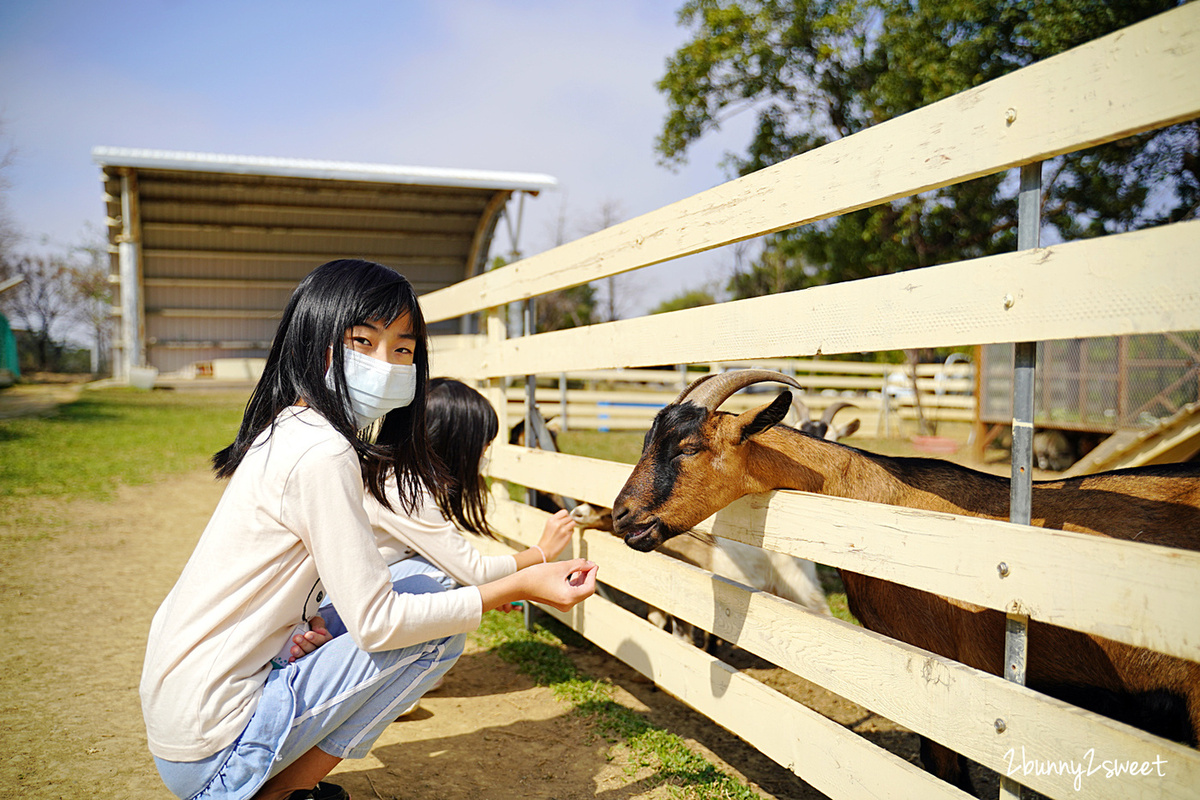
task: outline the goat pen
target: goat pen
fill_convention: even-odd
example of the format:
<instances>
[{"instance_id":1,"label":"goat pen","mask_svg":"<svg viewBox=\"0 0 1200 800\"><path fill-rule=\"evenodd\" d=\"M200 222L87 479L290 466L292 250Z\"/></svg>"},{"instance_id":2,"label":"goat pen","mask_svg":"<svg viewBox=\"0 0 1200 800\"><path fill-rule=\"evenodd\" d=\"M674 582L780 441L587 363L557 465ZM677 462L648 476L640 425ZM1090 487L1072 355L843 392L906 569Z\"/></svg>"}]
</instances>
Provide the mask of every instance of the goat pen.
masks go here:
<instances>
[{"instance_id":1,"label":"goat pen","mask_svg":"<svg viewBox=\"0 0 1200 800\"><path fill-rule=\"evenodd\" d=\"M505 381L514 376L918 348L1036 341L1200 329L1200 220L1038 248L1036 240L1017 252L839 284L508 340L498 310L506 304L1003 170L1023 170L1055 156L1200 116L1200 4L1192 3L867 130L565 245L424 296L421 302L430 323L484 311L487 332L477 345L438 353L432 370L483 385L508 428ZM1200 795L1200 753L1043 696L1020 685L737 585L656 553L635 553L607 534L578 537L573 551L601 563L601 580L951 748L1050 797L1185 798ZM1007 612L1017 623L1027 617L1200 661L1200 554L978 519L782 491L744 498L702 523L706 532ZM833 798L964 797L964 793L603 599L595 597L558 618ZM630 466L497 443L491 463L493 477L608 507L630 473ZM499 496L496 529L523 548L536 540L545 514Z\"/></svg>"}]
</instances>

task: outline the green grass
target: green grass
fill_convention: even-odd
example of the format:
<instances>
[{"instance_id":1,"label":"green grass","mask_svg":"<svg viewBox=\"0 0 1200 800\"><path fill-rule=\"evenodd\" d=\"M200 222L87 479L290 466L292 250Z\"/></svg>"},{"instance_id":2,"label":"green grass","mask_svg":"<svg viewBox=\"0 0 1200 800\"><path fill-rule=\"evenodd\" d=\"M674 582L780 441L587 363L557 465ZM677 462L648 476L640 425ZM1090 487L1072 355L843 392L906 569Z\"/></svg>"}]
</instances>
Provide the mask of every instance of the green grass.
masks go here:
<instances>
[{"instance_id":1,"label":"green grass","mask_svg":"<svg viewBox=\"0 0 1200 800\"><path fill-rule=\"evenodd\" d=\"M606 432L587 430L561 432L558 438L559 447L562 452L621 463L633 464L637 462L641 454L645 432Z\"/></svg>"},{"instance_id":2,"label":"green grass","mask_svg":"<svg viewBox=\"0 0 1200 800\"><path fill-rule=\"evenodd\" d=\"M615 747L625 748L629 755L629 774L650 768L654 774L643 782L649 788L667 784L675 797L699 800L757 800L761 796L740 781L718 770L711 762L689 749L683 739L651 724L644 715L613 700L613 684L593 679L579 672L567 651L566 642L577 648L591 646L571 630L550 619L547 626L536 624L533 630L525 630L522 615L491 612L484 616L483 623L474 636L477 643L493 652L541 685L549 687L558 699L572 706L573 712L590 720L598 734Z\"/></svg>"},{"instance_id":3,"label":"green grass","mask_svg":"<svg viewBox=\"0 0 1200 800\"><path fill-rule=\"evenodd\" d=\"M142 484L166 475L205 467L212 454L233 440L247 396L244 392L141 391L129 389L85 390L77 401L62 405L53 415L0 420L0 518L24 522L50 522L29 507L30 501L74 498L111 499L118 486Z\"/></svg>"}]
</instances>

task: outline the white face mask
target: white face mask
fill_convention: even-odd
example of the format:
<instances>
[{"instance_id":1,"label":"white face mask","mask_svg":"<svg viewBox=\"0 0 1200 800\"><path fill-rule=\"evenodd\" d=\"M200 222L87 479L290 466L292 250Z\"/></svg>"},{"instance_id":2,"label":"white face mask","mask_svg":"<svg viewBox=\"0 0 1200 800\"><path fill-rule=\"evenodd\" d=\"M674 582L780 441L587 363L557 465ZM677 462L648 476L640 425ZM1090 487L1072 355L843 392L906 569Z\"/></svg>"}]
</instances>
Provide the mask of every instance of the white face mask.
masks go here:
<instances>
[{"instance_id":1,"label":"white face mask","mask_svg":"<svg viewBox=\"0 0 1200 800\"><path fill-rule=\"evenodd\" d=\"M394 365L360 353L350 348L344 348L344 370L351 407L359 429L365 428L391 410L409 405L415 396L416 380L416 365ZM335 389L332 375L327 370L326 383L330 389Z\"/></svg>"}]
</instances>

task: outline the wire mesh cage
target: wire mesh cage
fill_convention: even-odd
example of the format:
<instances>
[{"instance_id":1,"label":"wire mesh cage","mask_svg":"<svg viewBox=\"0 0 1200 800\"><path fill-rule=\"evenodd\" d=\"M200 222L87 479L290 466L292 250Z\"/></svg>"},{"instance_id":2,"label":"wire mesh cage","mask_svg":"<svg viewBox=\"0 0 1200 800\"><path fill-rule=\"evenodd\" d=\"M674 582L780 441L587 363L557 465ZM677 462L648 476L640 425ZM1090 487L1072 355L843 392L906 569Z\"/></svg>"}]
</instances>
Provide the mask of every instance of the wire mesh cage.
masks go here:
<instances>
[{"instance_id":1,"label":"wire mesh cage","mask_svg":"<svg viewBox=\"0 0 1200 800\"><path fill-rule=\"evenodd\" d=\"M1102 433L1150 427L1200 399L1200 331L1050 341L1038 343L1035 390L1035 423L1038 427ZM980 358L980 422L992 424L1010 423L1012 418L1012 387L1013 345L1006 344L982 346Z\"/></svg>"}]
</instances>

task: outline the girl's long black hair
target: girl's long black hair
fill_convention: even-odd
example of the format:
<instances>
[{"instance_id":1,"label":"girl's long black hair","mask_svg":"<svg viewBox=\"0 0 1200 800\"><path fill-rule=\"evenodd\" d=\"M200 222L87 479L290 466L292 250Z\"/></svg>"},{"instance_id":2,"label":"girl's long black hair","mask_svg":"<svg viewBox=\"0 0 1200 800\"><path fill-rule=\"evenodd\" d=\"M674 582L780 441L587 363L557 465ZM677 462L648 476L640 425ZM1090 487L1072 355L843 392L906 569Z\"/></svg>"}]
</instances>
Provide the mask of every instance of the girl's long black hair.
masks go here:
<instances>
[{"instance_id":1,"label":"girl's long black hair","mask_svg":"<svg viewBox=\"0 0 1200 800\"><path fill-rule=\"evenodd\" d=\"M479 535L497 538L486 520L487 492L485 481L479 471L480 460L488 446L497 435L499 427L497 415L491 404L476 390L459 381L447 378L435 378L430 381L427 415L430 444L449 472L452 480L432 493L443 515L462 529Z\"/></svg>"},{"instance_id":2,"label":"girl's long black hair","mask_svg":"<svg viewBox=\"0 0 1200 800\"><path fill-rule=\"evenodd\" d=\"M212 463L218 477L230 478L258 436L273 424L279 412L301 400L323 417L352 445L359 456L365 489L390 509L383 485L389 470L395 469L402 509L409 512L415 510L422 486L439 487L449 478L427 439L425 414L429 377L427 330L415 291L404 277L384 265L357 259L341 259L322 264L300 282L284 310L261 377L248 402L235 442L214 455ZM416 394L408 406L386 413L372 443L359 437L350 408L344 374L344 334L353 325L379 320L389 324L405 314L409 317L416 342L414 361L417 373ZM330 369L335 387L326 386L326 354L331 354Z\"/></svg>"}]
</instances>

